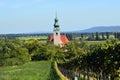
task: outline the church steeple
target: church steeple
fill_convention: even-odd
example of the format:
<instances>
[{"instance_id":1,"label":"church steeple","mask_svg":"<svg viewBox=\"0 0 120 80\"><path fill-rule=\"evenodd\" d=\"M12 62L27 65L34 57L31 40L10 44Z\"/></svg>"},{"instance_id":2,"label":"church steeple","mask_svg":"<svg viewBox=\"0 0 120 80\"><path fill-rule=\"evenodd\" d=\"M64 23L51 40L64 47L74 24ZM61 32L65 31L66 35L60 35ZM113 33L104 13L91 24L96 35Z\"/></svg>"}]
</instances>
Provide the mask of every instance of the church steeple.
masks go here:
<instances>
[{"instance_id":1,"label":"church steeple","mask_svg":"<svg viewBox=\"0 0 120 80\"><path fill-rule=\"evenodd\" d=\"M62 47L63 45L69 42L69 41L66 36L67 35L61 35L60 32L60 28L58 22L57 13L56 16L54 20L54 24L53 35L51 35L49 40L53 42L54 45Z\"/></svg>"},{"instance_id":2,"label":"church steeple","mask_svg":"<svg viewBox=\"0 0 120 80\"><path fill-rule=\"evenodd\" d=\"M53 34L54 36L54 45L60 45L61 44L60 35L60 30L58 22L57 13L56 16L54 26L54 30Z\"/></svg>"},{"instance_id":3,"label":"church steeple","mask_svg":"<svg viewBox=\"0 0 120 80\"><path fill-rule=\"evenodd\" d=\"M54 28L59 28L58 20L57 16L57 12L56 14L55 23L54 24Z\"/></svg>"}]
</instances>

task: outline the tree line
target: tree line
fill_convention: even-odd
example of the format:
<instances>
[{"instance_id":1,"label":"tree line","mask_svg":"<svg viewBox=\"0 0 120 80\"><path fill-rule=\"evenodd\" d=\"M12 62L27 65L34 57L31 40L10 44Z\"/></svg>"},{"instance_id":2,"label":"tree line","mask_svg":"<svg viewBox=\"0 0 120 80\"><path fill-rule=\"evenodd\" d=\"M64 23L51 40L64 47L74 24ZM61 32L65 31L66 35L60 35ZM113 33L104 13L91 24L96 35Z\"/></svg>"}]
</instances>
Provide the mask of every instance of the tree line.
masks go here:
<instances>
[{"instance_id":1,"label":"tree line","mask_svg":"<svg viewBox=\"0 0 120 80\"><path fill-rule=\"evenodd\" d=\"M119 39L120 41L120 32L97 32L93 33L80 33L79 37L80 35L80 39L84 39L90 41L96 41L105 40L113 38ZM77 36L77 35L76 34L76 36Z\"/></svg>"},{"instance_id":2,"label":"tree line","mask_svg":"<svg viewBox=\"0 0 120 80\"><path fill-rule=\"evenodd\" d=\"M90 41L94 41L97 40L95 41L100 40L104 40L112 38L116 38L120 40L120 32L101 32L87 33L73 32L62 32L64 33L60 33L66 35L67 37L70 41L75 39L79 37L79 39L84 39ZM7 39L15 39L21 37L30 37L33 36L31 37L36 36L49 36L53 34L51 33L31 33L29 34L0 34L0 38Z\"/></svg>"},{"instance_id":3,"label":"tree line","mask_svg":"<svg viewBox=\"0 0 120 80\"><path fill-rule=\"evenodd\" d=\"M33 40L26 41L17 39L2 39L1 37L0 42L0 66L16 65L20 65L30 61L43 60L56 60L57 62L61 62L68 61L68 60L73 58L82 52L83 52L83 49L81 48L76 47L77 44L72 43L72 42L67 44L63 47L60 48L59 46L55 46L48 41L47 43L42 43L38 40L33 39ZM77 45L80 46L82 45Z\"/></svg>"}]
</instances>

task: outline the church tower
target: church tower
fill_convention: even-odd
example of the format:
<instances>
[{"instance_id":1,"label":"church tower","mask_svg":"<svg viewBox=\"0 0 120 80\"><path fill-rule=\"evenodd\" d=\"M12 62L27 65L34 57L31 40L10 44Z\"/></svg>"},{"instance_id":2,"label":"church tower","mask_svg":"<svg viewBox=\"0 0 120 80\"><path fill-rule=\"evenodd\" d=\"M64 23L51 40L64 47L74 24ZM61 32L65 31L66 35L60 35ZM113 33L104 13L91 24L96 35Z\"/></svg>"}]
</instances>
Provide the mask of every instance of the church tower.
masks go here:
<instances>
[{"instance_id":1,"label":"church tower","mask_svg":"<svg viewBox=\"0 0 120 80\"><path fill-rule=\"evenodd\" d=\"M57 15L56 16L54 26L53 34L54 38L54 45L60 45L61 44L60 35L60 30L58 22Z\"/></svg>"},{"instance_id":2,"label":"church tower","mask_svg":"<svg viewBox=\"0 0 120 80\"><path fill-rule=\"evenodd\" d=\"M52 42L53 42L53 44L61 47L65 44L69 42L68 37L67 39L66 35L61 35L60 32L60 28L58 22L57 16L56 14L55 23L54 21L54 26L53 35L49 36L49 41Z\"/></svg>"}]
</instances>

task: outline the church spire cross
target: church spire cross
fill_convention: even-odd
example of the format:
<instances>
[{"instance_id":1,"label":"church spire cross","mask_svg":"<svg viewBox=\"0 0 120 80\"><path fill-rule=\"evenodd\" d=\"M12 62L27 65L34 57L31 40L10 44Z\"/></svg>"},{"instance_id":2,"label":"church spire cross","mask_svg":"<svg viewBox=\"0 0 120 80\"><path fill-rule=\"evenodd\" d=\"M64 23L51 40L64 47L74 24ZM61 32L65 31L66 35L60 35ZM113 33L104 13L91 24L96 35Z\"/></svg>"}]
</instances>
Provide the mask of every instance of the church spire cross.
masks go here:
<instances>
[{"instance_id":1,"label":"church spire cross","mask_svg":"<svg viewBox=\"0 0 120 80\"><path fill-rule=\"evenodd\" d=\"M57 10L56 12L56 20L57 18Z\"/></svg>"}]
</instances>

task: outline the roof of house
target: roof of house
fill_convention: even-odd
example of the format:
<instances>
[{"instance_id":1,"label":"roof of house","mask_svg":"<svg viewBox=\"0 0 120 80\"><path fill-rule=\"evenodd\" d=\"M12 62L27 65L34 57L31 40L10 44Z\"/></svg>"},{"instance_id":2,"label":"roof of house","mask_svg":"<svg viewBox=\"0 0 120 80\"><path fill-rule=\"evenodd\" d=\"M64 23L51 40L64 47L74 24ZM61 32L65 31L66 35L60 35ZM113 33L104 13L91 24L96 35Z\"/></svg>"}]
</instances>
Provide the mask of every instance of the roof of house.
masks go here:
<instances>
[{"instance_id":1,"label":"roof of house","mask_svg":"<svg viewBox=\"0 0 120 80\"><path fill-rule=\"evenodd\" d=\"M69 41L67 37L65 36L67 35L60 35L61 42L64 44L68 43ZM52 34L49 38L49 41L53 41L54 40L54 36Z\"/></svg>"}]
</instances>

